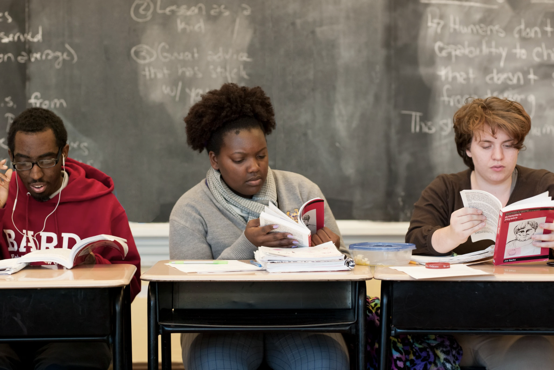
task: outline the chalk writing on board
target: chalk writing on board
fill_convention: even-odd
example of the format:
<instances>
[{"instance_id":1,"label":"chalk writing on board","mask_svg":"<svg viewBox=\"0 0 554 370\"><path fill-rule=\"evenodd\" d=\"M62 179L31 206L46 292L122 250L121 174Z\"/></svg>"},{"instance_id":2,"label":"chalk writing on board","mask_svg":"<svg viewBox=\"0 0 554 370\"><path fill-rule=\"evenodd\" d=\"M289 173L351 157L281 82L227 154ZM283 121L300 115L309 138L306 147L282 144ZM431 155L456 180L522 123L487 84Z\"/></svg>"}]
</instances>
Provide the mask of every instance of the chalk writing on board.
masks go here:
<instances>
[{"instance_id":1,"label":"chalk writing on board","mask_svg":"<svg viewBox=\"0 0 554 370\"><path fill-rule=\"evenodd\" d=\"M151 102L162 103L175 118L180 123L183 108L182 104L191 105L200 99L201 94L218 87L225 82L239 83L250 79L249 67L254 61L248 52L248 45L252 37L253 30L249 20L253 8L246 4L217 4L190 3L185 5L172 0L135 0L130 8L131 19L139 23L144 32L139 43L131 47L129 51L131 59L136 63L141 95ZM187 37L183 39L182 33L188 33Z\"/></svg>"},{"instance_id":2,"label":"chalk writing on board","mask_svg":"<svg viewBox=\"0 0 554 370\"><path fill-rule=\"evenodd\" d=\"M39 107L47 109L52 109L67 108L67 104L65 99L55 98L49 100L41 98L41 92L35 92L31 94L31 98L28 101L31 107Z\"/></svg>"},{"instance_id":3,"label":"chalk writing on board","mask_svg":"<svg viewBox=\"0 0 554 370\"><path fill-rule=\"evenodd\" d=\"M18 32L12 33L0 32L0 43L23 42L43 42L43 35L42 26L38 26L38 30L35 34L31 31L24 33Z\"/></svg>"},{"instance_id":4,"label":"chalk writing on board","mask_svg":"<svg viewBox=\"0 0 554 370\"><path fill-rule=\"evenodd\" d=\"M13 22L13 19L7 11L5 12L0 12L0 23L8 23L8 24Z\"/></svg>"},{"instance_id":5,"label":"chalk writing on board","mask_svg":"<svg viewBox=\"0 0 554 370\"><path fill-rule=\"evenodd\" d=\"M554 135L546 119L549 108L554 102L551 97L554 90L554 42L553 13L538 10L540 17L514 12L510 6L502 1L497 3L436 0L419 0L423 4L429 4L423 13L420 25L418 50L419 56L419 69L424 81L432 89L428 109L399 109L403 124L412 134L451 135L452 117L455 111L473 97L497 96L520 102L534 120L531 136ZM459 7L467 8L461 16Z\"/></svg>"},{"instance_id":6,"label":"chalk writing on board","mask_svg":"<svg viewBox=\"0 0 554 370\"><path fill-rule=\"evenodd\" d=\"M135 0L132 5L130 12L132 19L138 22L146 22L152 19L153 15L157 14L169 16L189 16L200 15L223 16L227 16L231 15L232 10L228 9L225 4L213 4L211 8L207 8L204 4L200 3L196 5L169 5L161 0L151 1L153 0ZM241 4L239 11L244 15L251 15L251 7L246 4Z\"/></svg>"},{"instance_id":7,"label":"chalk writing on board","mask_svg":"<svg viewBox=\"0 0 554 370\"><path fill-rule=\"evenodd\" d=\"M11 62L23 64L30 62L36 62L40 61L53 60L54 64L54 67L58 69L62 67L64 61L69 61L74 64L79 60L76 52L69 44L65 43L62 51L57 50L55 51L48 49L41 51L20 51L19 54L9 53L0 53L0 63L7 63Z\"/></svg>"},{"instance_id":8,"label":"chalk writing on board","mask_svg":"<svg viewBox=\"0 0 554 370\"><path fill-rule=\"evenodd\" d=\"M17 108L17 106L13 101L11 96L7 96L9 97L5 97L1 102L0 100L0 107L13 108Z\"/></svg>"}]
</instances>

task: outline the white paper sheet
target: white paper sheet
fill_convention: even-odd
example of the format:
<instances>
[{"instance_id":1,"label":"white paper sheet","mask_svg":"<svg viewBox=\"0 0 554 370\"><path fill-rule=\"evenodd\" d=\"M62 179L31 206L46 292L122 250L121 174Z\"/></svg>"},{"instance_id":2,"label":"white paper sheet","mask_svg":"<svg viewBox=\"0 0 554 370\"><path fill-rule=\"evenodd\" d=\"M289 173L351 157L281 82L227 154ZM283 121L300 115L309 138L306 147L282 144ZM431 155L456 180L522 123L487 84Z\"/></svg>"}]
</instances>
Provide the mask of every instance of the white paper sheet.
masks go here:
<instances>
[{"instance_id":1,"label":"white paper sheet","mask_svg":"<svg viewBox=\"0 0 554 370\"><path fill-rule=\"evenodd\" d=\"M219 263L215 264L203 263L199 263L195 264L188 261L184 264L180 264L166 263L168 265L186 273L222 273L229 272L252 271L263 271L264 269L255 265L235 260L229 260L224 264Z\"/></svg>"},{"instance_id":2,"label":"white paper sheet","mask_svg":"<svg viewBox=\"0 0 554 370\"><path fill-rule=\"evenodd\" d=\"M403 272L407 274L416 279L423 279L444 278L448 277L471 276L486 275L490 275L493 273L484 272L475 268L472 268L462 264L458 264L454 265L451 265L450 268L444 269L430 269L423 266L391 266L390 268Z\"/></svg>"}]
</instances>

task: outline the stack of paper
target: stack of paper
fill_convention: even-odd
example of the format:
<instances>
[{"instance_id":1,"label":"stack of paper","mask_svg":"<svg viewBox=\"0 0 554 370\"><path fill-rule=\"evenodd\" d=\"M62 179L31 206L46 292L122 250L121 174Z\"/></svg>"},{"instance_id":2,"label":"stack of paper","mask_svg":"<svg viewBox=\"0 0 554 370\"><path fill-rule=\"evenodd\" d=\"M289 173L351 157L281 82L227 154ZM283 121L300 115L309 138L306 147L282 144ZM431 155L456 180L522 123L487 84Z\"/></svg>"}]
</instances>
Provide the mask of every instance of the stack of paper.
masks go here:
<instances>
[{"instance_id":1,"label":"stack of paper","mask_svg":"<svg viewBox=\"0 0 554 370\"><path fill-rule=\"evenodd\" d=\"M234 260L186 260L182 261L176 260L178 261L171 261L165 265L168 265L186 273L216 273L239 272L262 271L262 267L255 265L251 263Z\"/></svg>"},{"instance_id":2,"label":"stack of paper","mask_svg":"<svg viewBox=\"0 0 554 370\"><path fill-rule=\"evenodd\" d=\"M314 247L294 248L278 248L260 247L255 253L256 261L260 263L268 272L304 272L327 271L342 271L351 270L354 266L352 259L348 258L339 251L331 241Z\"/></svg>"},{"instance_id":3,"label":"stack of paper","mask_svg":"<svg viewBox=\"0 0 554 370\"><path fill-rule=\"evenodd\" d=\"M474 262L481 261L483 262L492 259L494 252L494 244L485 249L465 254L459 255L454 254L445 256L434 256L412 255L411 260L419 264L423 264L431 262L446 262L452 264L458 264Z\"/></svg>"}]
</instances>

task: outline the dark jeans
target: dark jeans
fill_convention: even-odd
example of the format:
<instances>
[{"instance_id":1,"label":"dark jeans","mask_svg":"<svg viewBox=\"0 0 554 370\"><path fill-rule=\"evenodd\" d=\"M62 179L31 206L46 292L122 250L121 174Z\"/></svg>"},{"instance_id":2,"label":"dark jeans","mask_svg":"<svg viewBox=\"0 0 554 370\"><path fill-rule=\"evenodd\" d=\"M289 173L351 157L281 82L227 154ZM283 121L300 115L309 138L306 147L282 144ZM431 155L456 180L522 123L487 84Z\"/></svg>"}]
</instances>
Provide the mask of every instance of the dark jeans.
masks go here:
<instances>
[{"instance_id":1,"label":"dark jeans","mask_svg":"<svg viewBox=\"0 0 554 370\"><path fill-rule=\"evenodd\" d=\"M0 343L0 370L25 370L29 369L42 370L71 370L76 369L93 370L106 370L110 366L111 360L111 352L110 348L106 343L98 342L19 342L15 343Z\"/></svg>"}]
</instances>

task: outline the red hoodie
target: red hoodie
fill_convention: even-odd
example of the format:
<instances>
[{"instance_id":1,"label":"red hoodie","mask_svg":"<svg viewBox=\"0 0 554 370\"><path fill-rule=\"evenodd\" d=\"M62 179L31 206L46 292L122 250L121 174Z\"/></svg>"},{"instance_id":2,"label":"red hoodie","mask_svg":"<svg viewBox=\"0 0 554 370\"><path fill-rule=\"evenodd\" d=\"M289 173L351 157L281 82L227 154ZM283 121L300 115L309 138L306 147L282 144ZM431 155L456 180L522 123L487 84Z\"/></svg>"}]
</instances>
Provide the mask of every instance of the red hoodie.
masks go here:
<instances>
[{"instance_id":1,"label":"red hoodie","mask_svg":"<svg viewBox=\"0 0 554 370\"><path fill-rule=\"evenodd\" d=\"M127 239L128 253L124 261L118 252L109 247L95 250L96 264L124 263L136 265L137 270L131 282L131 300L140 292L140 258L129 225L125 211L113 194L114 186L112 179L102 172L90 166L68 158L65 163L65 170L69 175L68 185L61 191L61 198L57 210L48 218L43 232L37 235L43 228L45 219L55 208L58 201L59 193L46 202L36 201L28 192L15 171L10 182L9 195L4 208L0 208L0 217L3 233L0 242L1 259L23 256L35 249L33 238L23 238L22 233L28 233L35 237L41 248L62 247L72 248L78 240L101 234L113 235ZM14 211L14 202L19 184L18 198Z\"/></svg>"}]
</instances>

